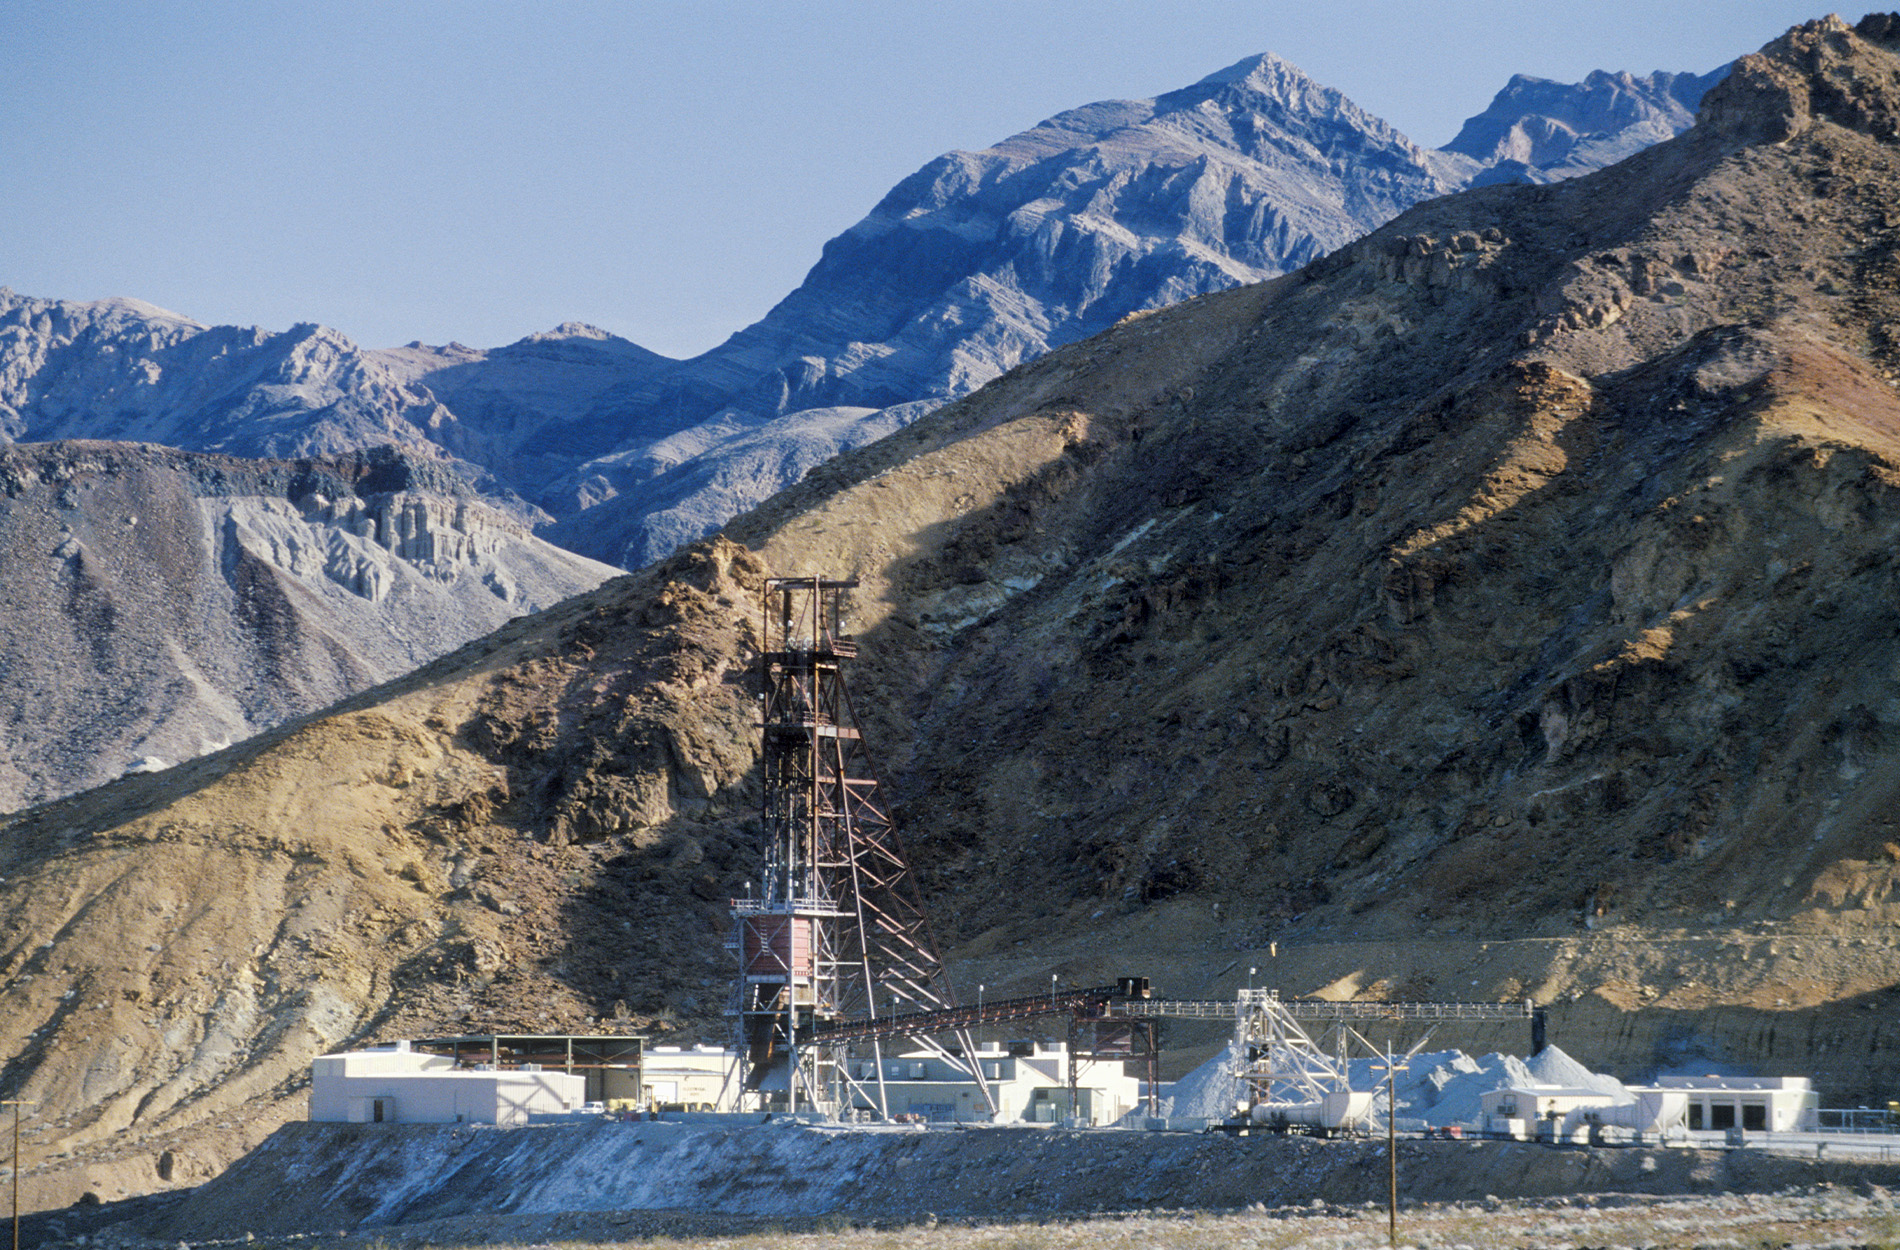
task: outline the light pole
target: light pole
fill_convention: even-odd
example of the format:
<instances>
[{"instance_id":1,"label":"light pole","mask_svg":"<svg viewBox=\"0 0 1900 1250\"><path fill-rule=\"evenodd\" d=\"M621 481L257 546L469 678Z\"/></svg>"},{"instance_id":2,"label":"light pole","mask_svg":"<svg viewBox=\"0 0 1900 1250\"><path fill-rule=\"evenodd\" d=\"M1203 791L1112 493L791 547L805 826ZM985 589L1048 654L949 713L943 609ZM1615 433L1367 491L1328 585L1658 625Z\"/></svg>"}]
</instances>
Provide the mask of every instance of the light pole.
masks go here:
<instances>
[{"instance_id":1,"label":"light pole","mask_svg":"<svg viewBox=\"0 0 1900 1250\"><path fill-rule=\"evenodd\" d=\"M984 994L986 986L979 982L978 991L978 996L979 1016L983 1009Z\"/></svg>"},{"instance_id":2,"label":"light pole","mask_svg":"<svg viewBox=\"0 0 1900 1250\"><path fill-rule=\"evenodd\" d=\"M1058 974L1052 972L1051 979L1051 999L1052 1007L1055 1002L1056 996L1056 990L1058 978Z\"/></svg>"}]
</instances>

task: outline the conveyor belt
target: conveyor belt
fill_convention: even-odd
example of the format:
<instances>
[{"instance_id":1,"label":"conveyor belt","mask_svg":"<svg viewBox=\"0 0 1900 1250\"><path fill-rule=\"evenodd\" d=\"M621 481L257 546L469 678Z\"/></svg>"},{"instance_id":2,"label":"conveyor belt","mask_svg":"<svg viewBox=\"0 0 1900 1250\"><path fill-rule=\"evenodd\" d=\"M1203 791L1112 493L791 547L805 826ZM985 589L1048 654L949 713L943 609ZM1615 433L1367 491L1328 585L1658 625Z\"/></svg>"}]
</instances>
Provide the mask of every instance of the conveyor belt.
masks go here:
<instances>
[{"instance_id":1,"label":"conveyor belt","mask_svg":"<svg viewBox=\"0 0 1900 1250\"><path fill-rule=\"evenodd\" d=\"M1065 990L927 1011L904 1012L880 1017L818 1024L807 1036L811 1041L839 1041L876 1037L899 1037L946 1032L1054 1015L1073 1015L1084 1018L1137 1020L1162 1018L1237 1019L1242 1005L1235 1000L1173 1000L1128 996L1116 985L1074 990ZM1275 999L1276 1007L1296 1019L1324 1021L1439 1020L1531 1020L1537 1011L1530 1002L1388 1002Z\"/></svg>"}]
</instances>

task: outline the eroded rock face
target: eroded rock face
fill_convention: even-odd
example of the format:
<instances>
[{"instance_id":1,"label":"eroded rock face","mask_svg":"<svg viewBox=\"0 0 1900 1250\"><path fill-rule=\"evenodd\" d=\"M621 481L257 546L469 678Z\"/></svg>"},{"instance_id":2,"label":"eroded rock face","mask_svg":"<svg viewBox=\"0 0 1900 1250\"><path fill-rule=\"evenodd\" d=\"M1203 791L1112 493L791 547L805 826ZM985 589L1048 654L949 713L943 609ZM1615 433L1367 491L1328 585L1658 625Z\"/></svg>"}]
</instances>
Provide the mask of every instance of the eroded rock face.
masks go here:
<instances>
[{"instance_id":1,"label":"eroded rock face","mask_svg":"<svg viewBox=\"0 0 1900 1250\"><path fill-rule=\"evenodd\" d=\"M0 805L16 807L101 783L135 767L147 770L194 757L403 673L512 617L597 585L613 572L536 540L519 522L483 502L451 472L384 451L356 459L290 462L207 456L136 444L54 443L0 449L0 577L10 589L0 613L0 662L14 691L0 728Z\"/></svg>"},{"instance_id":2,"label":"eroded rock face","mask_svg":"<svg viewBox=\"0 0 1900 1250\"><path fill-rule=\"evenodd\" d=\"M1822 119L1888 142L1900 134L1900 85L1893 82L1885 62L1896 44L1892 15L1870 14L1854 29L1836 15L1795 29L1759 52L1736 61L1729 79L1706 98L1700 121L1706 128L1746 143L1780 143L1797 136Z\"/></svg>"}]
</instances>

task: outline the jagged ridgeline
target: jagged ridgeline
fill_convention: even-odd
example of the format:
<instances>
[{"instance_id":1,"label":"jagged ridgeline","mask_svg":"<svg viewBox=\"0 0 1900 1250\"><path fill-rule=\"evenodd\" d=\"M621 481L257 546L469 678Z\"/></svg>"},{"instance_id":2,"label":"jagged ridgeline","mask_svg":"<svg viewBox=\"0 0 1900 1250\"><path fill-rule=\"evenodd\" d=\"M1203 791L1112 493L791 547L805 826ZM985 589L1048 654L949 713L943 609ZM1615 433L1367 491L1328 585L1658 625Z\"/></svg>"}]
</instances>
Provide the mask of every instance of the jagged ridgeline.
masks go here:
<instances>
[{"instance_id":1,"label":"jagged ridgeline","mask_svg":"<svg viewBox=\"0 0 1900 1250\"><path fill-rule=\"evenodd\" d=\"M1593 175L1546 186L1492 186L1428 202L1295 274L1135 317L1017 370L882 441L828 464L706 543L499 631L388 687L225 752L21 815L0 838L0 1083L69 1114L35 1148L70 1150L72 1185L154 1186L150 1155L164 1143L191 1180L273 1119L295 1113L309 1057L351 1039L450 1029L575 1030L624 1001L637 1028L721 1037L723 907L758 864L752 658L765 575L853 576L854 698L956 977L1000 990L1142 972L1176 993L1227 994L1255 963L1286 992L1538 1000L1565 1050L1597 1070L1635 1078L1662 1064L1719 1061L1806 1074L1851 1106L1893 1086L1900 695L1900 402L1896 398L1900 20L1817 21L1740 60L1685 134Z\"/></svg>"}]
</instances>

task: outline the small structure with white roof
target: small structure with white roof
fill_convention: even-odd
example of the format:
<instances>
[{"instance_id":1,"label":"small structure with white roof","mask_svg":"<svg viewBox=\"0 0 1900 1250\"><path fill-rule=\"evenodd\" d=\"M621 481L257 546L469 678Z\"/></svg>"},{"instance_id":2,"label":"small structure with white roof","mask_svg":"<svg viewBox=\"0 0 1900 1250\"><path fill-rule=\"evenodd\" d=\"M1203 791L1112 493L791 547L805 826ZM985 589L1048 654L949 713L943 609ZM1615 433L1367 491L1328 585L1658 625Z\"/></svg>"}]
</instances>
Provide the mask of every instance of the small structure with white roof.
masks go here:
<instances>
[{"instance_id":1,"label":"small structure with white roof","mask_svg":"<svg viewBox=\"0 0 1900 1250\"><path fill-rule=\"evenodd\" d=\"M1602 1122L1602 1111L1617 1104L1618 1099L1611 1093L1580 1087L1533 1085L1518 1085L1496 1089L1481 1095L1482 1128L1485 1133L1527 1140L1534 1139L1570 1140L1587 1131L1590 1124Z\"/></svg>"}]
</instances>

